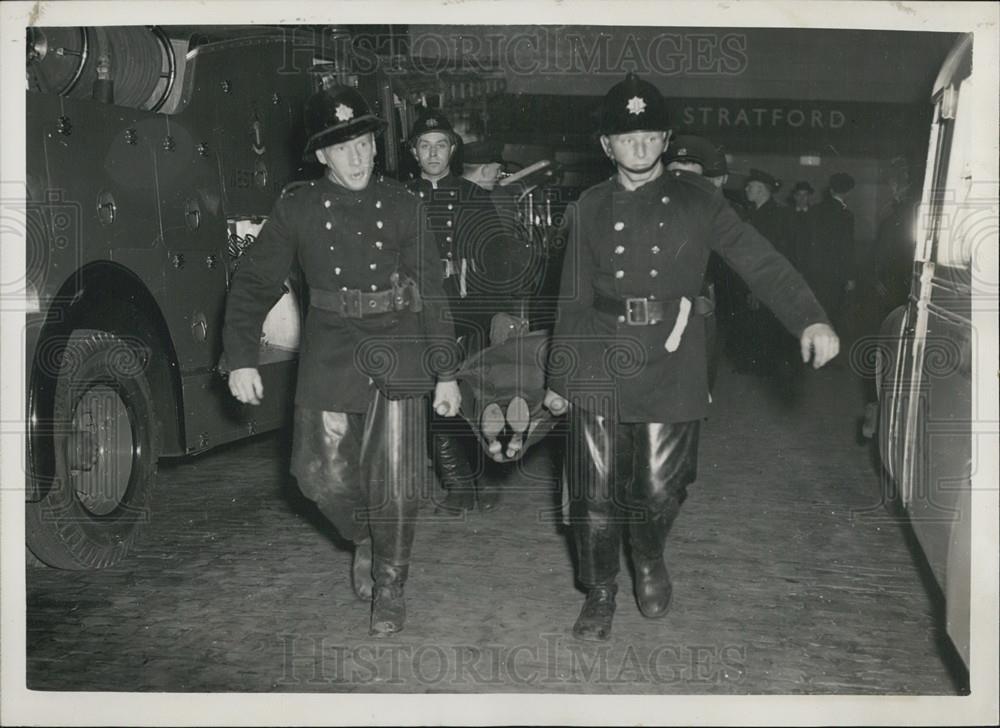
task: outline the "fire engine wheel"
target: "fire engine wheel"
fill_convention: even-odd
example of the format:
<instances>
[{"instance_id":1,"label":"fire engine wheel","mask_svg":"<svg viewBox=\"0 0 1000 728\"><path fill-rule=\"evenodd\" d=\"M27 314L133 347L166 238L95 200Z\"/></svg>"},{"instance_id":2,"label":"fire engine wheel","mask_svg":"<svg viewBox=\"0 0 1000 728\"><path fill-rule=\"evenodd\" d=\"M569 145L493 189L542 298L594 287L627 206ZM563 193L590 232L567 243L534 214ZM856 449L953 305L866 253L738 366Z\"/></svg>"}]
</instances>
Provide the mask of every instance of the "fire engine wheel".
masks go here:
<instances>
[{"instance_id":1,"label":"fire engine wheel","mask_svg":"<svg viewBox=\"0 0 1000 728\"><path fill-rule=\"evenodd\" d=\"M133 545L149 514L150 499L155 479L158 446L151 391L146 375L148 355L139 341L137 347L105 331L76 330L68 342L59 365L53 409L54 476L50 490L41 501L27 504L26 533L29 550L40 560L52 567L77 570L102 568L119 562Z\"/></svg>"}]
</instances>

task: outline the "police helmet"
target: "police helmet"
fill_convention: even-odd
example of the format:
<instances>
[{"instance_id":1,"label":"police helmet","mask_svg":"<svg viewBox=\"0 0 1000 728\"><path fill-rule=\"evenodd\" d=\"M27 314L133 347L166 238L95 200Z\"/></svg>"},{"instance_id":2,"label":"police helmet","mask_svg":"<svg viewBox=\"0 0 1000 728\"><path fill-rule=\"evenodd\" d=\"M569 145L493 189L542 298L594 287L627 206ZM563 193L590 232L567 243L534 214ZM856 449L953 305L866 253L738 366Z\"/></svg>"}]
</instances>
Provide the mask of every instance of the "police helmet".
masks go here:
<instances>
[{"instance_id":1,"label":"police helmet","mask_svg":"<svg viewBox=\"0 0 1000 728\"><path fill-rule=\"evenodd\" d=\"M346 86L334 86L317 92L308 99L305 108L305 125L308 136L304 152L305 159L311 158L315 150L355 138L368 132L380 133L385 127L387 122L373 114L367 102L357 90Z\"/></svg>"},{"instance_id":2,"label":"police helmet","mask_svg":"<svg viewBox=\"0 0 1000 728\"><path fill-rule=\"evenodd\" d=\"M612 87L604 97L599 132L603 135L623 134L635 131L666 131L668 127L668 119L665 100L659 90L651 83L642 80L630 71L624 80Z\"/></svg>"}]
</instances>

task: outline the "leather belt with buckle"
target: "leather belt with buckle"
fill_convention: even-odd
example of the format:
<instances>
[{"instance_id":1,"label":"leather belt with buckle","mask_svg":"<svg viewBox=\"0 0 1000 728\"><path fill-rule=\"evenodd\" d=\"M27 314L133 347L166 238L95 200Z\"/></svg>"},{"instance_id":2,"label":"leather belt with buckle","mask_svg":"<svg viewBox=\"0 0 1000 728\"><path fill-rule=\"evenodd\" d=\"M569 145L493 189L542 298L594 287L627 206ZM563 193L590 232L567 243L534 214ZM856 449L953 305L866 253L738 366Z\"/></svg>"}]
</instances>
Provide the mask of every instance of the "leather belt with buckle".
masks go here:
<instances>
[{"instance_id":1,"label":"leather belt with buckle","mask_svg":"<svg viewBox=\"0 0 1000 728\"><path fill-rule=\"evenodd\" d=\"M664 320L671 301L667 301L642 297L630 297L623 300L609 298L596 293L593 306L596 310L622 318L627 325L634 326L643 326L654 325Z\"/></svg>"},{"instance_id":2,"label":"leather belt with buckle","mask_svg":"<svg viewBox=\"0 0 1000 728\"><path fill-rule=\"evenodd\" d=\"M641 326L654 325L666 319L668 307L677 301L673 300L663 300L640 297L631 297L623 300L611 298L595 293L594 308L600 312L624 318L624 323L631 326ZM695 298L692 313L696 315L707 316L712 314L715 308L714 303L709 297L702 295Z\"/></svg>"},{"instance_id":3,"label":"leather belt with buckle","mask_svg":"<svg viewBox=\"0 0 1000 728\"><path fill-rule=\"evenodd\" d=\"M409 309L420 310L414 306L414 299L406 285L397 288L373 292L366 292L356 289L333 291L312 288L309 292L310 305L320 309L337 313L346 318L361 318L367 316Z\"/></svg>"}]
</instances>

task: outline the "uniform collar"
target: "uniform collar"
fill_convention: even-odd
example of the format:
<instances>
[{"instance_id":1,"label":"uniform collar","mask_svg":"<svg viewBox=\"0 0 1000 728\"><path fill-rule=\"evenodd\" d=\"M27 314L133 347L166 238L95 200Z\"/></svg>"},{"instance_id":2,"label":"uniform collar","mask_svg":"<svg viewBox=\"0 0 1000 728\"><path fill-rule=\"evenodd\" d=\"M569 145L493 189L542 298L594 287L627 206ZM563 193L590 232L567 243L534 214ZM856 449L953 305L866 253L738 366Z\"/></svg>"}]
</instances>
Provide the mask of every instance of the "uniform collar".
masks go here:
<instances>
[{"instance_id":1,"label":"uniform collar","mask_svg":"<svg viewBox=\"0 0 1000 728\"><path fill-rule=\"evenodd\" d=\"M666 170L665 166L661 166L661 172L659 176L632 190L625 187L620 180L617 170L611 178L614 192L630 193L639 194L648 193L652 190L657 190L663 185L664 181L672 177L672 174Z\"/></svg>"},{"instance_id":2,"label":"uniform collar","mask_svg":"<svg viewBox=\"0 0 1000 728\"><path fill-rule=\"evenodd\" d=\"M617 171L610 179L613 192L617 194L621 194L634 195L636 199L648 196L659 194L663 186L669 184L673 178L673 174L664 168L663 172L656 178L648 182L633 190L627 188L621 183Z\"/></svg>"},{"instance_id":3,"label":"uniform collar","mask_svg":"<svg viewBox=\"0 0 1000 728\"><path fill-rule=\"evenodd\" d=\"M422 176L418 178L421 187L428 189L454 188L459 186L459 179L453 174L449 172L448 174L437 180L435 184Z\"/></svg>"},{"instance_id":4,"label":"uniform collar","mask_svg":"<svg viewBox=\"0 0 1000 728\"><path fill-rule=\"evenodd\" d=\"M361 190L351 190L331 180L325 173L321 181L323 192L333 197L362 201L370 197L374 194L374 189L378 183L378 177L374 172L367 186Z\"/></svg>"}]
</instances>

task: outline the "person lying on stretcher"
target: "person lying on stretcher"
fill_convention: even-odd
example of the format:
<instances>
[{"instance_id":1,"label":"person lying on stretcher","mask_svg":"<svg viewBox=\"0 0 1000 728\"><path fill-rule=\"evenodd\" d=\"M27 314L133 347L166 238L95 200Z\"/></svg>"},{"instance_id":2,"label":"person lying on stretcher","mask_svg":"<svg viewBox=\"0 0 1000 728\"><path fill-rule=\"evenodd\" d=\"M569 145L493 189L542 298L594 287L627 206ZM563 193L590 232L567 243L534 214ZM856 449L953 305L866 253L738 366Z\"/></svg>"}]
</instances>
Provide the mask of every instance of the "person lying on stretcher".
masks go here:
<instances>
[{"instance_id":1,"label":"person lying on stretcher","mask_svg":"<svg viewBox=\"0 0 1000 728\"><path fill-rule=\"evenodd\" d=\"M550 332L544 330L528 332L527 320L501 313L493 317L490 336L492 345L469 357L457 375L462 396L460 415L467 420L487 454L496 462L509 462L517 459L552 430L558 417L566 412L568 404L559 394L545 389L545 370ZM671 353L677 350L693 308L691 300L685 297L680 300L677 318L664 343L664 348Z\"/></svg>"},{"instance_id":2,"label":"person lying on stretcher","mask_svg":"<svg viewBox=\"0 0 1000 728\"><path fill-rule=\"evenodd\" d=\"M499 313L494 322L503 325L510 318L514 322L508 336L497 336L498 326L494 326L493 344L468 358L457 375L462 393L461 416L466 419L478 437L485 452L496 462L508 462L516 460L551 431L556 422L556 416L565 412L565 403L560 410L559 403L546 403L545 376L544 367L548 349L549 331L524 332L525 328L516 327L516 318Z\"/></svg>"}]
</instances>

